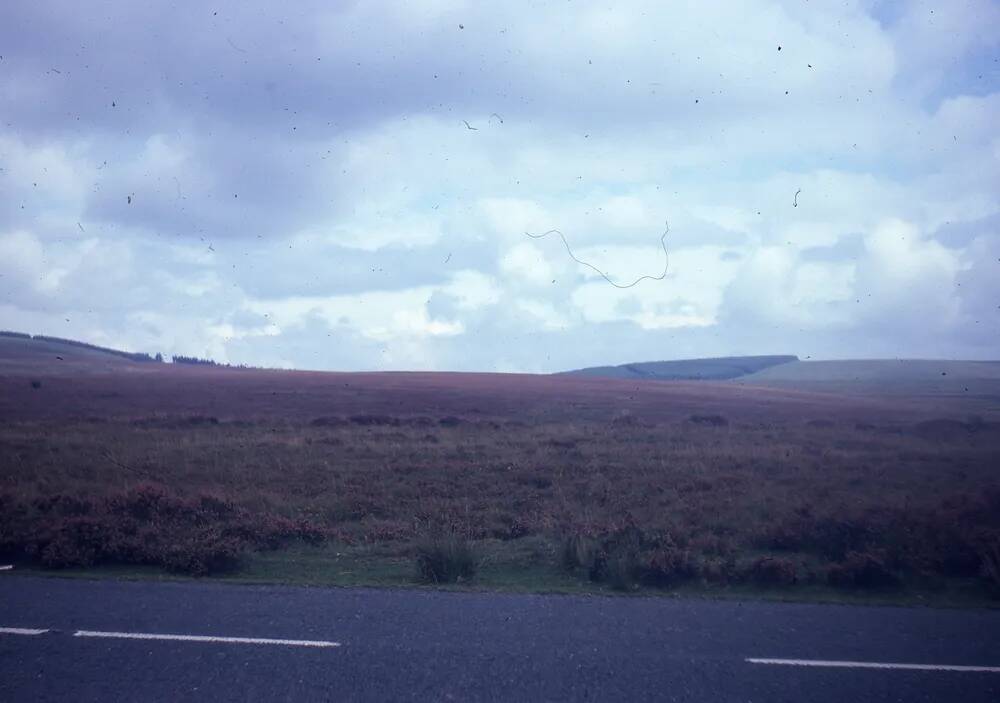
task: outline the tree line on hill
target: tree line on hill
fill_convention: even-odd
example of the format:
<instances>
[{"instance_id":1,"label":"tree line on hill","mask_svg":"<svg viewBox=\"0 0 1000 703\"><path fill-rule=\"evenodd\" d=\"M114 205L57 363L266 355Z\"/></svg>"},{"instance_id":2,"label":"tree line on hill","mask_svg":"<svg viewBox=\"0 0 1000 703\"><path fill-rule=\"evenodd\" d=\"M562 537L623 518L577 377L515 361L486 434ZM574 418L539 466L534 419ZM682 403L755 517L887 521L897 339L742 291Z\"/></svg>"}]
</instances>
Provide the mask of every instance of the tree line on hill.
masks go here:
<instances>
[{"instance_id":1,"label":"tree line on hill","mask_svg":"<svg viewBox=\"0 0 1000 703\"><path fill-rule=\"evenodd\" d=\"M210 359L205 359L180 355L172 355L172 363L183 364L215 366L228 366L228 364L220 364Z\"/></svg>"}]
</instances>

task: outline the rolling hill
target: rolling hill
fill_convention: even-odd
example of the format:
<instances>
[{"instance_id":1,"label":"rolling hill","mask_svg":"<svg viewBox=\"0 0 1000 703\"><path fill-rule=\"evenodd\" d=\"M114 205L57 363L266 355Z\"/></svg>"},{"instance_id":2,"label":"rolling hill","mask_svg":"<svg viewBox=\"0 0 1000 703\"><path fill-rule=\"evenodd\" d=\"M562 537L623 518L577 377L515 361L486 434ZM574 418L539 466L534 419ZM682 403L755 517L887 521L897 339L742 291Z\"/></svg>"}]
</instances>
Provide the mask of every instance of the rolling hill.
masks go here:
<instances>
[{"instance_id":1,"label":"rolling hill","mask_svg":"<svg viewBox=\"0 0 1000 703\"><path fill-rule=\"evenodd\" d=\"M564 372L559 375L569 375L625 379L660 380L726 380L743 377L773 367L798 362L798 357L791 355L772 355L710 358L632 363L615 366L599 366Z\"/></svg>"},{"instance_id":2,"label":"rolling hill","mask_svg":"<svg viewBox=\"0 0 1000 703\"><path fill-rule=\"evenodd\" d=\"M156 363L148 354L127 352L98 346L74 340L4 331L0 333L0 374L20 375L29 374L53 375L99 373L139 368Z\"/></svg>"},{"instance_id":3,"label":"rolling hill","mask_svg":"<svg viewBox=\"0 0 1000 703\"><path fill-rule=\"evenodd\" d=\"M799 361L760 370L736 379L740 384L830 392L871 392L895 394L936 395L961 394L970 397L992 398L1000 401L1000 361L929 360L915 359L868 359L862 360Z\"/></svg>"}]
</instances>

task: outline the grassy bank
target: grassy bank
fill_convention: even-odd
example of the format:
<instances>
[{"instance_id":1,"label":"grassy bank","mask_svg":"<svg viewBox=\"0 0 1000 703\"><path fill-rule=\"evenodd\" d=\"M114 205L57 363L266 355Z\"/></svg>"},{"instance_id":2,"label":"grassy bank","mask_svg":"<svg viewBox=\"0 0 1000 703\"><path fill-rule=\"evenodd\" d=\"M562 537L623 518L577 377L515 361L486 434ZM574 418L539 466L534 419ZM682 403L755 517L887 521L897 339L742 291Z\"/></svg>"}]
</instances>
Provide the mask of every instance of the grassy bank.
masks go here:
<instances>
[{"instance_id":1,"label":"grassy bank","mask_svg":"<svg viewBox=\"0 0 1000 703\"><path fill-rule=\"evenodd\" d=\"M625 590L579 578L556 565L535 559L540 546L536 537L514 542L486 541L472 545L482 560L473 578L455 583L429 583L417 572L411 550L401 545L364 546L339 544L295 545L280 550L248 553L238 570L209 577L211 581L241 585L287 585L309 587L346 587L422 589L468 592L636 597L668 597L926 607L961 608L998 608L1000 601L976 579L950 579L886 589L837 588L824 583L799 584L794 588L746 583L719 584L696 580L677 584L669 588L638 587ZM205 581L204 577L192 577L153 566L107 565L84 568L47 569L26 565L11 574L66 578L153 581ZM541 549L555 554L557 546L553 544Z\"/></svg>"}]
</instances>

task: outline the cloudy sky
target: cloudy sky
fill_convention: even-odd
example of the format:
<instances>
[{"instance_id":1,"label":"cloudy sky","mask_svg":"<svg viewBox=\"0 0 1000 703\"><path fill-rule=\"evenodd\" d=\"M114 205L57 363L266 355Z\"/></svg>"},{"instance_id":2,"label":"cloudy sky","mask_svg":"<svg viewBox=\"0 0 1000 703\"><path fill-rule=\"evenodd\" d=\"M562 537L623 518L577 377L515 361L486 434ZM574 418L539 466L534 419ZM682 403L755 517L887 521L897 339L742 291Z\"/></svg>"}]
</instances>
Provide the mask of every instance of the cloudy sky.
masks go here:
<instances>
[{"instance_id":1,"label":"cloudy sky","mask_svg":"<svg viewBox=\"0 0 1000 703\"><path fill-rule=\"evenodd\" d=\"M606 363L733 354L794 353L802 356L1000 358L1000 1L781 0L753 2L475 2L471 1L162 3L34 1L0 6L0 328L64 336L131 350L205 356L228 362L305 368L547 371ZM576 255L621 284L665 270L660 240L667 224L668 274L621 290L570 257L557 235L534 240L524 234L560 229Z\"/></svg>"}]
</instances>

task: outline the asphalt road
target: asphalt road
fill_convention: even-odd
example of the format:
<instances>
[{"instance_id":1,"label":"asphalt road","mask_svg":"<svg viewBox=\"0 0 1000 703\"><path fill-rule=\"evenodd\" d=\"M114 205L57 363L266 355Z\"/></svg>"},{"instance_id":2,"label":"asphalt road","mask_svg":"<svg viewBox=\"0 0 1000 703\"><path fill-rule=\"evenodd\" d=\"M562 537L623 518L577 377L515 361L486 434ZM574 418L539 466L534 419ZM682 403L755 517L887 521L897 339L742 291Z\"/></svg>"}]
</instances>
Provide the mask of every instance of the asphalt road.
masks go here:
<instances>
[{"instance_id":1,"label":"asphalt road","mask_svg":"<svg viewBox=\"0 0 1000 703\"><path fill-rule=\"evenodd\" d=\"M1000 667L1000 612L660 599L508 595L376 590L41 579L0 573L0 642L0 701L207 700L211 701L492 700L837 701L1000 701L1000 671L900 669L754 663L749 658ZM137 638L164 634L213 638L264 638L298 643ZM32 635L12 628L47 631Z\"/></svg>"}]
</instances>

